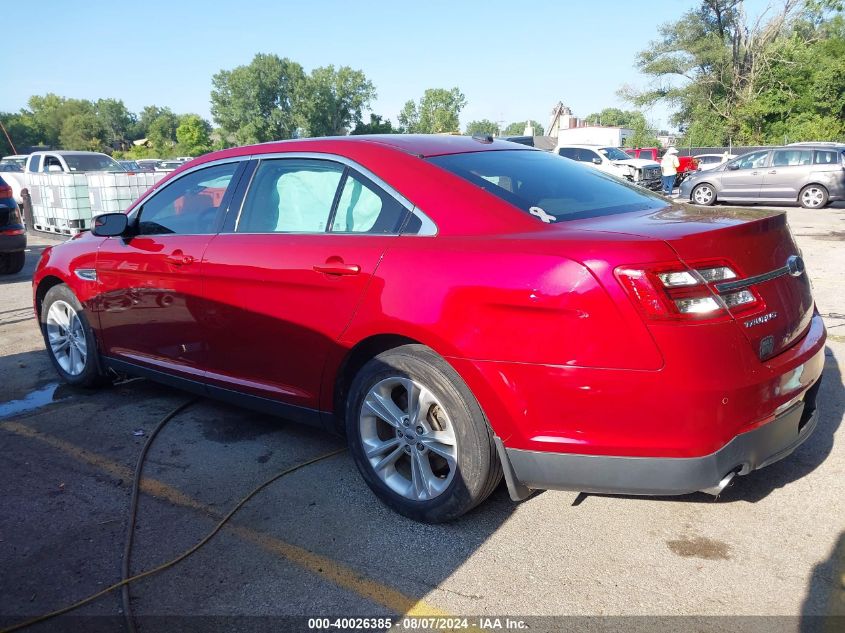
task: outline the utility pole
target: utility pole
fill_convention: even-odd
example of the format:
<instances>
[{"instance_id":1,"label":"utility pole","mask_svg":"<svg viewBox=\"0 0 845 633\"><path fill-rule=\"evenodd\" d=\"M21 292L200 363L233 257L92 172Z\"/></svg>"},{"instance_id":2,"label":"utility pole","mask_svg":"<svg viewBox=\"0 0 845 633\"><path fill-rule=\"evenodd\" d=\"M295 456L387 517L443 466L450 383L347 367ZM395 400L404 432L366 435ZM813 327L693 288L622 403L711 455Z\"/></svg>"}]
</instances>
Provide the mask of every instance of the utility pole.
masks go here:
<instances>
[{"instance_id":1,"label":"utility pole","mask_svg":"<svg viewBox=\"0 0 845 633\"><path fill-rule=\"evenodd\" d=\"M2 128L2 130L8 142L12 149L13 153L13 154L17 154L17 151L8 133L4 124L0 120L0 128Z\"/></svg>"}]
</instances>

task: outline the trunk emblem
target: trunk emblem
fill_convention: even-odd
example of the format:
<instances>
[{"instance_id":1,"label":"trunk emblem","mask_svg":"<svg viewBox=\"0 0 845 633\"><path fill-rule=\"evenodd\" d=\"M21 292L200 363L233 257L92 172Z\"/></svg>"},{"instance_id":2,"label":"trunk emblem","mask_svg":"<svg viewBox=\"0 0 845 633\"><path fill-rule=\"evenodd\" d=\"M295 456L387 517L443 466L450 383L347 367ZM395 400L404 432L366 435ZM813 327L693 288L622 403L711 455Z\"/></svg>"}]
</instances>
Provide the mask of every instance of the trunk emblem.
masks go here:
<instances>
[{"instance_id":1,"label":"trunk emblem","mask_svg":"<svg viewBox=\"0 0 845 633\"><path fill-rule=\"evenodd\" d=\"M749 328L763 324L778 317L778 313L774 311L749 320L744 322L744 327Z\"/></svg>"},{"instance_id":2,"label":"trunk emblem","mask_svg":"<svg viewBox=\"0 0 845 633\"><path fill-rule=\"evenodd\" d=\"M794 277L798 277L802 275L805 271L805 266L802 257L795 255L791 255L787 260L786 265L789 275Z\"/></svg>"}]
</instances>

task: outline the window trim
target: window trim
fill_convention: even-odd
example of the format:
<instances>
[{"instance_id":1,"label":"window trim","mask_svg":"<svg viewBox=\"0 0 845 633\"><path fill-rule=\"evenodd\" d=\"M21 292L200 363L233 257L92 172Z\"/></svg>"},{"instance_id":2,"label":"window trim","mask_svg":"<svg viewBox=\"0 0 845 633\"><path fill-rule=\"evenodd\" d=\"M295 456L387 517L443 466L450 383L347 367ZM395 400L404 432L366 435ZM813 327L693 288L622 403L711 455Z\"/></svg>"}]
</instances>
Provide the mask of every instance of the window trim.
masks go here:
<instances>
[{"instance_id":1,"label":"window trim","mask_svg":"<svg viewBox=\"0 0 845 633\"><path fill-rule=\"evenodd\" d=\"M131 212L127 216L127 224L136 229L140 213L147 202L156 195L168 187L178 182L187 176L201 170L231 163L240 163L236 168L229 183L216 218L212 233L180 233L144 234L136 233L132 237L148 235L155 235L156 237L181 236L215 235L219 234L225 224L225 219L228 214L229 207L233 202L238 185L245 167L245 162L242 157L229 157L229 158L212 161L195 166L180 173L177 177L156 183L145 195L138 200Z\"/></svg>"},{"instance_id":2,"label":"window trim","mask_svg":"<svg viewBox=\"0 0 845 633\"><path fill-rule=\"evenodd\" d=\"M416 216L421 222L420 230L415 233L402 233L402 229L407 225L407 218L401 224L397 232L389 233L366 233L358 232L344 233L338 232L333 235L358 236L379 236L388 237L400 235L415 237L432 237L437 235L438 228L431 218L390 185L377 175L359 163L344 156L330 153L316 152L273 152L275 153L255 154L241 157L241 159L258 161L276 159L311 159L336 162L343 166L359 173L392 197L412 215ZM252 178L240 200L235 225L238 226L244 203L252 184ZM318 233L278 233L284 235L330 235L329 230ZM241 235L251 235L251 233L237 233ZM254 235L270 235L268 232ZM257 171L257 166L252 175Z\"/></svg>"},{"instance_id":3,"label":"window trim","mask_svg":"<svg viewBox=\"0 0 845 633\"><path fill-rule=\"evenodd\" d=\"M246 200L249 195L253 185L254 180L261 166L262 161L260 158L254 162L256 163L246 187L241 194L241 198L238 205L238 210L231 233L241 235L322 235L327 233L333 222L337 202L339 198L341 187L345 182L346 176L348 172L348 167L340 164L335 165L339 167L340 177L336 189L333 196L325 230L320 232L298 231L277 231L254 233L256 232L240 232L237 230L243 217L243 213ZM336 162L323 158L318 160L325 162ZM301 160L311 160L309 159L298 158Z\"/></svg>"}]
</instances>

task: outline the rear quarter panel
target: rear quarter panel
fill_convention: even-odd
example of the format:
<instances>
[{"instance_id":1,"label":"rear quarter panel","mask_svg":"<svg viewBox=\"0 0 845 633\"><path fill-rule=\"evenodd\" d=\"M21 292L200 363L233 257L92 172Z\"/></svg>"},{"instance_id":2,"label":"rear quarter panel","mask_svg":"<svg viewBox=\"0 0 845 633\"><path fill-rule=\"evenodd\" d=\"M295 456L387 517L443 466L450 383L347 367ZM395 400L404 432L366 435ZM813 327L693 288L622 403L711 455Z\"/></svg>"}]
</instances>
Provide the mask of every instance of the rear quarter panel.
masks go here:
<instances>
[{"instance_id":1,"label":"rear quarter panel","mask_svg":"<svg viewBox=\"0 0 845 633\"><path fill-rule=\"evenodd\" d=\"M340 350L349 349L370 336L393 333L421 342L451 361L478 399L498 434L508 436L512 416L506 413L508 395L460 359L566 367L657 370L663 366L662 357L637 311L619 286L608 292L592 270L599 269L617 287L611 271L617 265L672 255L662 242L638 241L628 236L597 237L581 231L565 235L551 229L527 236L401 237L386 253L350 325L342 336ZM335 371L344 359L330 358L324 382L322 408L330 410Z\"/></svg>"}]
</instances>

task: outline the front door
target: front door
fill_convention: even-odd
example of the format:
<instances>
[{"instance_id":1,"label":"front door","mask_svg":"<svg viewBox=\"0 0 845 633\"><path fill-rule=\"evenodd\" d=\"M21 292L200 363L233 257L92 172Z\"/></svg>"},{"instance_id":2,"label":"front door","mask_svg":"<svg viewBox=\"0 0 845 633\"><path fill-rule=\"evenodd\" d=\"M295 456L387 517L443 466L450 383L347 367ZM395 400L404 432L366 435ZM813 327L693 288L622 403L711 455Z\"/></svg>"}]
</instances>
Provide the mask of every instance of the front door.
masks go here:
<instances>
[{"instance_id":1,"label":"front door","mask_svg":"<svg viewBox=\"0 0 845 633\"><path fill-rule=\"evenodd\" d=\"M383 255L396 236L407 211L396 199L358 172L335 161L297 158L263 159L257 167L237 221L230 232L222 232L208 245L204 261L205 294L216 315L209 322L208 384L225 387L311 410L317 409L322 372L327 357L346 328Z\"/></svg>"},{"instance_id":2,"label":"front door","mask_svg":"<svg viewBox=\"0 0 845 633\"><path fill-rule=\"evenodd\" d=\"M754 152L741 157L728 164L720 176L721 189L717 197L725 199L733 199L752 200L759 197L768 159L769 152L767 151Z\"/></svg>"},{"instance_id":3,"label":"front door","mask_svg":"<svg viewBox=\"0 0 845 633\"><path fill-rule=\"evenodd\" d=\"M116 237L105 240L98 251L97 273L99 288L98 311L105 356L197 379L202 377L206 349L203 338L202 258L207 245L219 227L229 197L226 193L239 164L230 162L188 172L151 196L130 218L131 237Z\"/></svg>"}]
</instances>

